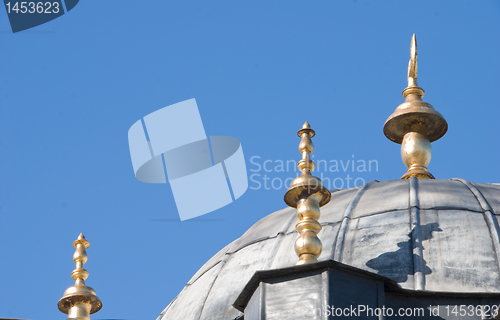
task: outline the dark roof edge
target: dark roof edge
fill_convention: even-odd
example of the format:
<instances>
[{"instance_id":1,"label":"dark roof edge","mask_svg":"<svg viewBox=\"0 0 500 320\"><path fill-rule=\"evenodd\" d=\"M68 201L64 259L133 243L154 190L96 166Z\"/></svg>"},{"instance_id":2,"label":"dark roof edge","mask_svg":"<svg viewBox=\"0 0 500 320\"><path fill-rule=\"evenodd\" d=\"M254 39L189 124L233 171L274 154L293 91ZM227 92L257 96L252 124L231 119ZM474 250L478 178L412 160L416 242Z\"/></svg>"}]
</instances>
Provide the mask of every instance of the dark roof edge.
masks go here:
<instances>
[{"instance_id":1,"label":"dark roof edge","mask_svg":"<svg viewBox=\"0 0 500 320\"><path fill-rule=\"evenodd\" d=\"M496 293L490 292L455 292L416 290L404 289L399 286L395 281L386 277L358 268L331 260L326 260L316 263L269 270L256 271L241 292L235 301L232 306L238 310L243 312L250 299L254 292L258 287L260 283L268 279L275 279L283 278L285 282L291 276L295 275L299 277L304 274L310 271L332 269L352 273L359 276L384 282L385 291L406 296L419 297L434 297L438 296L453 297L493 298L500 298L500 292Z\"/></svg>"}]
</instances>

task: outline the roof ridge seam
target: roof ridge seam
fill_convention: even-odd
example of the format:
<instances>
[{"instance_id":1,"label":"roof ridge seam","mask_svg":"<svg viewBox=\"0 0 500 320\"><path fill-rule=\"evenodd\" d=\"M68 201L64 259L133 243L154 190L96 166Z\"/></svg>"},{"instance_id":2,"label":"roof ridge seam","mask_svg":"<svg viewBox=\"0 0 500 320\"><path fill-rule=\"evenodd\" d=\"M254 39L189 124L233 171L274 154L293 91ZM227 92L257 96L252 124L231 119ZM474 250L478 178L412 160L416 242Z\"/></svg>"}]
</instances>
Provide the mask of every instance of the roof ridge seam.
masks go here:
<instances>
[{"instance_id":1,"label":"roof ridge seam","mask_svg":"<svg viewBox=\"0 0 500 320\"><path fill-rule=\"evenodd\" d=\"M409 196L410 234L412 245L413 275L414 290L425 290L425 274L423 271L424 262L423 255L422 239L420 225L421 227L419 192L419 180L414 176L409 179Z\"/></svg>"},{"instance_id":2,"label":"roof ridge seam","mask_svg":"<svg viewBox=\"0 0 500 320\"><path fill-rule=\"evenodd\" d=\"M364 192L368 189L370 185L376 183L371 181L362 186L353 196L351 200L344 211L343 216L342 222L337 234L335 241L335 245L329 255L330 259L341 262L343 252L344 248L344 244L345 238L348 230L349 223L345 221L350 221L350 218L354 210L358 204ZM348 218L347 220L343 218Z\"/></svg>"},{"instance_id":3,"label":"roof ridge seam","mask_svg":"<svg viewBox=\"0 0 500 320\"><path fill-rule=\"evenodd\" d=\"M280 248L282 241L283 236L285 235L287 230L289 229L297 215L295 209L295 214L291 214L282 226L282 227L273 238L275 238L276 239L273 244L271 249L265 261L264 262L264 268L267 269L271 267L274 261L276 254ZM271 238L268 237L267 239L261 240L262 241L266 240Z\"/></svg>"},{"instance_id":4,"label":"roof ridge seam","mask_svg":"<svg viewBox=\"0 0 500 320\"><path fill-rule=\"evenodd\" d=\"M208 268L194 280L191 282L190 280L186 285L186 286L194 284L194 283L206 273L216 266L217 265L222 261L222 259L217 261Z\"/></svg>"},{"instance_id":5,"label":"roof ridge seam","mask_svg":"<svg viewBox=\"0 0 500 320\"><path fill-rule=\"evenodd\" d=\"M220 271L216 274L212 282L205 298L203 302L203 304L199 314L198 320L200 320L202 316L206 302L215 283L218 278ZM220 269L221 271L227 261L229 259L230 255L226 253L221 261L220 260L221 265Z\"/></svg>"},{"instance_id":6,"label":"roof ridge seam","mask_svg":"<svg viewBox=\"0 0 500 320\"><path fill-rule=\"evenodd\" d=\"M167 306L160 314L157 319L158 320L164 319L163 318L166 314L171 305L173 305L173 304L177 299L180 293L167 305Z\"/></svg>"}]
</instances>

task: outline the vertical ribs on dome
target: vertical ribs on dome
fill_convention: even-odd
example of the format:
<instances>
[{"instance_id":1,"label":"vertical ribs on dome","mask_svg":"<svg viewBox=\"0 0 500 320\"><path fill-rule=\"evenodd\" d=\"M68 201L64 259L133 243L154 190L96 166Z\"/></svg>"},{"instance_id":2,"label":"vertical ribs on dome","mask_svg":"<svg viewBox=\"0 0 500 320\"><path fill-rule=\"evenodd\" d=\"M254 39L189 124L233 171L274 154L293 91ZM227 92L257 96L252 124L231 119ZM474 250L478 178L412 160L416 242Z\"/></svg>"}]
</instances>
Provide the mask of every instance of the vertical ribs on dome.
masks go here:
<instances>
[{"instance_id":1,"label":"vertical ribs on dome","mask_svg":"<svg viewBox=\"0 0 500 320\"><path fill-rule=\"evenodd\" d=\"M296 226L299 236L295 243L295 250L300 260L295 265L299 265L317 262L318 258L322 251L322 245L317 235L322 228L318 221L320 214L320 207L324 206L330 201L331 195L328 189L326 189L320 179L311 175L315 165L310 156L314 149L311 138L315 136L315 131L311 129L307 120L297 134L301 139L299 146L302 158L297 165L302 174L293 180L284 197L285 203L289 206L297 209L297 216L300 221Z\"/></svg>"},{"instance_id":2,"label":"vertical ribs on dome","mask_svg":"<svg viewBox=\"0 0 500 320\"><path fill-rule=\"evenodd\" d=\"M86 250L89 246L89 242L85 238L82 232L77 239L73 243L73 245L76 249L73 257L76 267L71 274L71 276L75 281L75 285L67 289L64 293L63 297L59 300L58 305L59 310L63 313L68 314L68 319L86 320L90 320L90 314L97 312L101 309L102 305L101 301L96 295L95 291L90 287L86 286L84 281L89 276L88 272L84 269L84 265L87 261L87 255Z\"/></svg>"},{"instance_id":3,"label":"vertical ribs on dome","mask_svg":"<svg viewBox=\"0 0 500 320\"><path fill-rule=\"evenodd\" d=\"M410 232L413 251L412 258L413 256L414 290L425 290L425 273L423 272L425 263L423 257L423 252L421 228L420 205L418 195L418 189L419 187L417 177L411 177L409 183L409 192L410 226Z\"/></svg>"},{"instance_id":4,"label":"vertical ribs on dome","mask_svg":"<svg viewBox=\"0 0 500 320\"><path fill-rule=\"evenodd\" d=\"M388 118L384 125L384 134L392 141L401 144L401 156L404 163L408 168L406 172L401 179L408 179L413 176L417 178L430 179L435 179L426 167L430 163L432 151L430 142L436 141L446 133L448 125L443 116L438 112L428 103L422 101L425 91L417 85L417 75L418 67L416 38L414 33L412 38L411 49L411 56L408 68L408 86L401 92L406 101L396 108L395 112Z\"/></svg>"}]
</instances>

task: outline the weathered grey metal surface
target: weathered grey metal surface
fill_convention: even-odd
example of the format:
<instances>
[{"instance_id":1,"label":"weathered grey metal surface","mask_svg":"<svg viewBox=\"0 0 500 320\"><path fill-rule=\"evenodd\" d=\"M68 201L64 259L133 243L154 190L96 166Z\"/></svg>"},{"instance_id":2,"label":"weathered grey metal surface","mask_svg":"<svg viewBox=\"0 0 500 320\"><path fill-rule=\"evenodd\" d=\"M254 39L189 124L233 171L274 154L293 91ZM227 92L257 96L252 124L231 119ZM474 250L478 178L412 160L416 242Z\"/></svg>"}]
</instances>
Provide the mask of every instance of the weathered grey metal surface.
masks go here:
<instances>
[{"instance_id":1,"label":"weathered grey metal surface","mask_svg":"<svg viewBox=\"0 0 500 320\"><path fill-rule=\"evenodd\" d=\"M334 260L394 279L402 288L414 290L465 292L500 292L499 250L500 184L475 184L460 179L444 180L413 179L380 182L372 181L361 187L332 192L332 201L322 208L320 222L324 229L318 234L323 244L323 252L319 260ZM294 209L286 208L261 219L241 237L221 250L196 273L179 295L159 316L157 320L194 319L233 319L242 314L231 306L238 295L255 271L293 266L297 259L294 249L294 243L298 235L294 228L298 220Z\"/></svg>"},{"instance_id":2,"label":"weathered grey metal surface","mask_svg":"<svg viewBox=\"0 0 500 320\"><path fill-rule=\"evenodd\" d=\"M245 320L283 319L290 320L315 320L352 319L386 320L394 318L401 319L466 319L475 320L490 319L495 313L500 300L500 293L483 293L437 292L402 289L393 280L350 266L330 260L311 264L269 270L257 271L246 285L232 306L245 313Z\"/></svg>"}]
</instances>

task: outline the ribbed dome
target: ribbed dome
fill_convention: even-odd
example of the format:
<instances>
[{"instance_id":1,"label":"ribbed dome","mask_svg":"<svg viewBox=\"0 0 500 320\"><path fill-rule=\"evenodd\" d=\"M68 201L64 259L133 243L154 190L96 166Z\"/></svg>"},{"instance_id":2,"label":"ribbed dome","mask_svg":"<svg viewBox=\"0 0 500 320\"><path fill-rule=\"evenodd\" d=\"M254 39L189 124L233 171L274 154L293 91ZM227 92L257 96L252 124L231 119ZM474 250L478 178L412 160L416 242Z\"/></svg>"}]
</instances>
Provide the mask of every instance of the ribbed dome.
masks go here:
<instances>
[{"instance_id":1,"label":"ribbed dome","mask_svg":"<svg viewBox=\"0 0 500 320\"><path fill-rule=\"evenodd\" d=\"M330 203L321 208L320 222L323 228L319 235L324 247L319 261L331 259L393 279L406 289L437 291L470 292L500 292L500 245L499 241L500 185L471 183L461 179L433 180L410 178L412 179L379 182L373 181L356 188L333 191ZM195 274L175 300L161 314L157 320L197 319L234 319L242 314L231 306L245 285L257 270L273 269L292 266L298 259L294 250L294 242L298 236L294 226L298 222L295 209L287 208L271 214L260 220L238 239L228 245L215 255Z\"/></svg>"}]
</instances>

